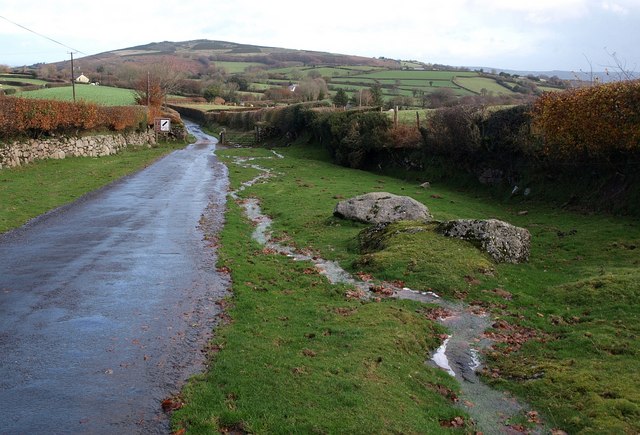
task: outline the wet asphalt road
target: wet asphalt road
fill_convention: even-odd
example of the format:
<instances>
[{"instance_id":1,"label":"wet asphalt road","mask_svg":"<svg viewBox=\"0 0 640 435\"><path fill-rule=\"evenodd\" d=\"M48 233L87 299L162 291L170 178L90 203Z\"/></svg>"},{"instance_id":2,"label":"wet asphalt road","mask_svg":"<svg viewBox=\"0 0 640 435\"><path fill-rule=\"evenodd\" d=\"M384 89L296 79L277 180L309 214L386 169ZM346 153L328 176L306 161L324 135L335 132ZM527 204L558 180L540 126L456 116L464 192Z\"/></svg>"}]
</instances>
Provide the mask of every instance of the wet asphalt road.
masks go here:
<instances>
[{"instance_id":1,"label":"wet asphalt road","mask_svg":"<svg viewBox=\"0 0 640 435\"><path fill-rule=\"evenodd\" d=\"M105 433L168 433L168 420L161 410L161 401L178 390L188 376L202 370L204 357L202 350L219 313L216 301L225 295L227 284L215 271L215 251L204 238L204 233L216 231L221 225L227 187L227 169L213 157L215 139L205 137L195 125L189 125L189 130L200 138L197 143L169 155L148 168L31 222L19 229L0 236L0 434Z\"/></svg>"}]
</instances>

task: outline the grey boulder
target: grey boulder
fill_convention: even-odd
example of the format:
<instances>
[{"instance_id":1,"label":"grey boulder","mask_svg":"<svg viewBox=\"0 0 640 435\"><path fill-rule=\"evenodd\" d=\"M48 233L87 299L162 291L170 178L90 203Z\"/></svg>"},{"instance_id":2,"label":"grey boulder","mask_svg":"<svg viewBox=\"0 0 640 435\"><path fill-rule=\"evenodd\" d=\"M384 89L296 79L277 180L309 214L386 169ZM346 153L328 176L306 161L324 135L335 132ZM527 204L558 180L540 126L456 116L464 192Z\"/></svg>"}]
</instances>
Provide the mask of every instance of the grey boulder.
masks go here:
<instances>
[{"instance_id":1,"label":"grey boulder","mask_svg":"<svg viewBox=\"0 0 640 435\"><path fill-rule=\"evenodd\" d=\"M529 260L531 236L527 229L514 226L506 222L495 219L481 220L461 219L446 222L440 225L439 231L446 236L467 240L488 253L497 263L521 263Z\"/></svg>"},{"instance_id":2,"label":"grey boulder","mask_svg":"<svg viewBox=\"0 0 640 435\"><path fill-rule=\"evenodd\" d=\"M426 222L431 221L432 217L427 207L423 204L407 196L400 196L385 192L373 192L342 201L337 204L334 210L334 215L338 217L368 223L385 223L394 222L400 220L414 220Z\"/></svg>"}]
</instances>

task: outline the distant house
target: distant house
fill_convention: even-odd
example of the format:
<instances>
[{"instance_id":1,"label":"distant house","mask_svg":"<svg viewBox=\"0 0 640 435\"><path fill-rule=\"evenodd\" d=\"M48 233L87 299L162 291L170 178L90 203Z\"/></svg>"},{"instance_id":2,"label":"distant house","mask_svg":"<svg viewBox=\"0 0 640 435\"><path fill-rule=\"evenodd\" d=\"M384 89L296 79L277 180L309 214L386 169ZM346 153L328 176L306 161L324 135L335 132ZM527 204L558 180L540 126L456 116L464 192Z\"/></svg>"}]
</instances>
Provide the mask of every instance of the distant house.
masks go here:
<instances>
[{"instance_id":1,"label":"distant house","mask_svg":"<svg viewBox=\"0 0 640 435\"><path fill-rule=\"evenodd\" d=\"M89 83L90 81L90 79L83 74L82 74L76 78L75 81L77 83Z\"/></svg>"}]
</instances>

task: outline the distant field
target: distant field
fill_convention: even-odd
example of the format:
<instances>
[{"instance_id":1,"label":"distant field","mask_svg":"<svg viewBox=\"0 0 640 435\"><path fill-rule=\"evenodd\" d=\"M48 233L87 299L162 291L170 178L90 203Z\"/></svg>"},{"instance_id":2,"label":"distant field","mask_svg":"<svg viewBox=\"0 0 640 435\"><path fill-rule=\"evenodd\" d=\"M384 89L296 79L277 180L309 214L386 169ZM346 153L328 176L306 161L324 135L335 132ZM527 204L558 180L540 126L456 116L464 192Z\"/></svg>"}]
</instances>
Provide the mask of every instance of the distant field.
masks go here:
<instances>
[{"instance_id":1,"label":"distant field","mask_svg":"<svg viewBox=\"0 0 640 435\"><path fill-rule=\"evenodd\" d=\"M108 87L106 86L76 85L76 99L108 106L130 105L135 104L134 90L129 89ZM72 86L65 87L49 88L32 91L20 92L16 95L24 98L49 99L67 101L72 101L73 97Z\"/></svg>"},{"instance_id":2,"label":"distant field","mask_svg":"<svg viewBox=\"0 0 640 435\"><path fill-rule=\"evenodd\" d=\"M206 112L212 110L225 110L229 111L234 110L244 110L246 107L239 106L235 106L219 105L211 103L174 103L180 106L194 109Z\"/></svg>"},{"instance_id":3,"label":"distant field","mask_svg":"<svg viewBox=\"0 0 640 435\"><path fill-rule=\"evenodd\" d=\"M543 86L537 86L538 89L544 92L560 92L564 90L555 87Z\"/></svg>"},{"instance_id":4,"label":"distant field","mask_svg":"<svg viewBox=\"0 0 640 435\"><path fill-rule=\"evenodd\" d=\"M216 61L212 62L217 66L215 67L223 68L228 73L234 74L235 73L241 73L245 71L248 67L257 66L265 66L264 64L256 62L234 62Z\"/></svg>"},{"instance_id":5,"label":"distant field","mask_svg":"<svg viewBox=\"0 0 640 435\"><path fill-rule=\"evenodd\" d=\"M436 110L434 109L416 109L412 110L398 110L398 121L400 124L404 124L417 125L417 118L416 113L418 113L421 124ZM393 119L393 111L386 111L391 119Z\"/></svg>"},{"instance_id":6,"label":"distant field","mask_svg":"<svg viewBox=\"0 0 640 435\"><path fill-rule=\"evenodd\" d=\"M360 75L356 77L364 77L372 79L409 79L432 80L450 80L455 77L476 77L479 75L475 72L457 71L437 71L399 70L386 70L372 73Z\"/></svg>"},{"instance_id":7,"label":"distant field","mask_svg":"<svg viewBox=\"0 0 640 435\"><path fill-rule=\"evenodd\" d=\"M49 82L39 79L29 78L21 76L17 76L13 74L0 74L0 83L4 81L19 82L31 85L44 85ZM5 86L7 85L2 85Z\"/></svg>"},{"instance_id":8,"label":"distant field","mask_svg":"<svg viewBox=\"0 0 640 435\"><path fill-rule=\"evenodd\" d=\"M310 72L318 73L323 77L351 76L369 72L373 72L383 69L364 65L362 66L316 66L318 67L300 66L283 68L271 69L268 71L275 73L287 74L288 75L295 73L299 74L304 77L308 76Z\"/></svg>"},{"instance_id":9,"label":"distant field","mask_svg":"<svg viewBox=\"0 0 640 435\"><path fill-rule=\"evenodd\" d=\"M482 89L486 89L489 92L497 95L506 94L512 94L512 91L500 85L494 80L489 78L479 77L460 77L456 79L456 83L458 83L462 86L472 91L477 93L481 93Z\"/></svg>"}]
</instances>

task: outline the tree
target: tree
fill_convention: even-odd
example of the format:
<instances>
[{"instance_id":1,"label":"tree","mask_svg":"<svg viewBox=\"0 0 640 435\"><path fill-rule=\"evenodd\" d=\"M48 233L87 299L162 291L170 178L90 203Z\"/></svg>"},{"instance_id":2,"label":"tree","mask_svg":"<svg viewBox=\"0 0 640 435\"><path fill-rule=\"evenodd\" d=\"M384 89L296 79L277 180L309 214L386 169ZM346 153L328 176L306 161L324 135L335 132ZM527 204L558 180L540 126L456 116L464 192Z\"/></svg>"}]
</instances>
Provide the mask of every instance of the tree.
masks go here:
<instances>
[{"instance_id":1,"label":"tree","mask_svg":"<svg viewBox=\"0 0 640 435\"><path fill-rule=\"evenodd\" d=\"M236 83L238 86L238 90L241 91L248 91L249 87L249 83L247 79L246 78L242 76L235 75L228 79L229 84L230 83Z\"/></svg>"},{"instance_id":2,"label":"tree","mask_svg":"<svg viewBox=\"0 0 640 435\"><path fill-rule=\"evenodd\" d=\"M354 105L359 106L368 106L372 105L373 98L370 89L360 89L359 91L353 94L352 99Z\"/></svg>"},{"instance_id":3,"label":"tree","mask_svg":"<svg viewBox=\"0 0 640 435\"><path fill-rule=\"evenodd\" d=\"M380 83L376 81L372 87L370 89L372 100L371 104L374 106L383 106L384 102L384 101L382 93L382 86Z\"/></svg>"},{"instance_id":4,"label":"tree","mask_svg":"<svg viewBox=\"0 0 640 435\"><path fill-rule=\"evenodd\" d=\"M167 95L176 91L180 84L183 74L177 66L172 62L154 64L146 73L139 71L137 80L134 85L137 95L136 101L140 104L158 107L162 105L166 96Z\"/></svg>"},{"instance_id":5,"label":"tree","mask_svg":"<svg viewBox=\"0 0 640 435\"><path fill-rule=\"evenodd\" d=\"M439 88L432 93L428 95L428 108L435 108L452 105L456 100L455 94L453 90L449 88Z\"/></svg>"},{"instance_id":6,"label":"tree","mask_svg":"<svg viewBox=\"0 0 640 435\"><path fill-rule=\"evenodd\" d=\"M295 89L295 93L301 101L313 101L323 99L328 92L326 82L321 78L313 79L309 77L303 80Z\"/></svg>"},{"instance_id":7,"label":"tree","mask_svg":"<svg viewBox=\"0 0 640 435\"><path fill-rule=\"evenodd\" d=\"M58 72L56 66L52 64L43 64L43 65L39 67L37 73L38 77L42 78L43 79L53 79L58 78Z\"/></svg>"},{"instance_id":8,"label":"tree","mask_svg":"<svg viewBox=\"0 0 640 435\"><path fill-rule=\"evenodd\" d=\"M339 88L336 93L332 98L333 104L338 107L344 107L347 105L348 101L348 96L344 89L340 88Z\"/></svg>"},{"instance_id":9,"label":"tree","mask_svg":"<svg viewBox=\"0 0 640 435\"><path fill-rule=\"evenodd\" d=\"M213 101L216 97L221 97L222 95L222 84L219 82L214 82L214 83L208 86L205 90L203 94L204 98L209 102Z\"/></svg>"}]
</instances>

